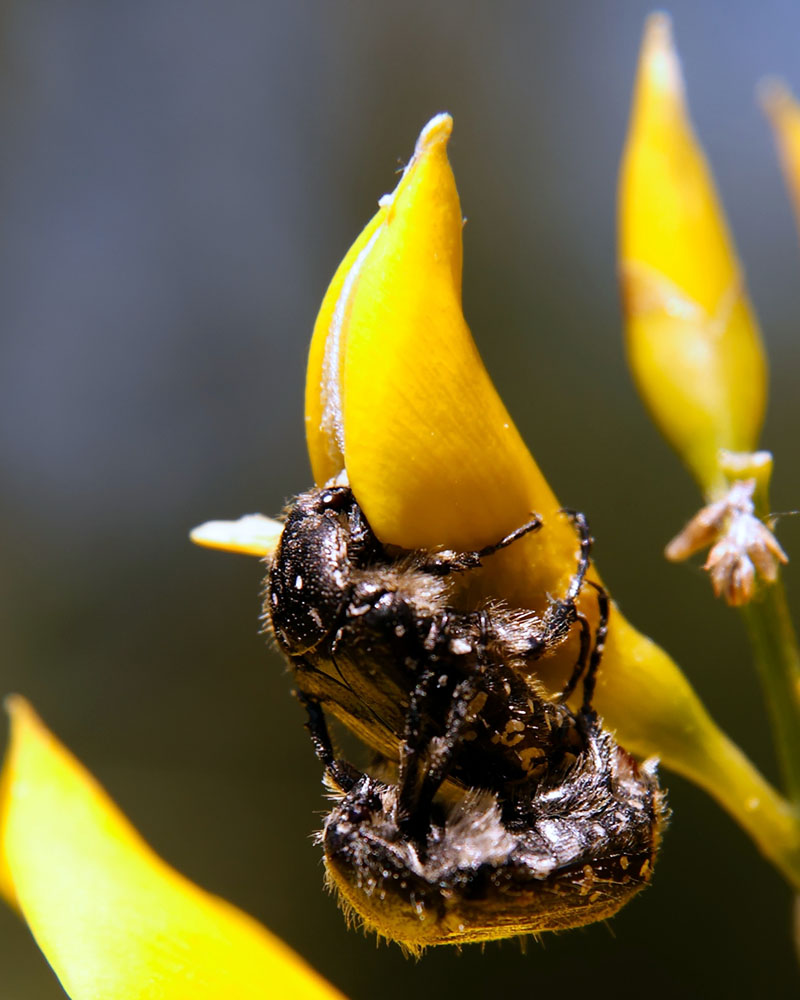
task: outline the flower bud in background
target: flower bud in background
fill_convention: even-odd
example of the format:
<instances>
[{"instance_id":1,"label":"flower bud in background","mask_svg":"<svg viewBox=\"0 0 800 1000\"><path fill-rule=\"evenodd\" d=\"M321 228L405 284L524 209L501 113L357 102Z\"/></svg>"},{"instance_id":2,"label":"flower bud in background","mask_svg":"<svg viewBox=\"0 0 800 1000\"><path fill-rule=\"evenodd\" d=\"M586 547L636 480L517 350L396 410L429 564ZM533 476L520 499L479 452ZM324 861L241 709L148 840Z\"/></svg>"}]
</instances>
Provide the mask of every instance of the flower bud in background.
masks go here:
<instances>
[{"instance_id":1,"label":"flower bud in background","mask_svg":"<svg viewBox=\"0 0 800 1000\"><path fill-rule=\"evenodd\" d=\"M787 87L779 80L767 80L760 88L761 102L772 127L785 179L793 205L797 222L800 227L800 106Z\"/></svg>"},{"instance_id":2,"label":"flower bud in background","mask_svg":"<svg viewBox=\"0 0 800 1000\"><path fill-rule=\"evenodd\" d=\"M655 13L647 21L619 187L619 255L629 363L641 394L660 429L691 470L708 500L715 499L728 485L717 463L720 448L743 453L755 450L763 419L767 376L758 328L745 292L744 281L708 167L689 120L680 65L673 46L669 18Z\"/></svg>"}]
</instances>

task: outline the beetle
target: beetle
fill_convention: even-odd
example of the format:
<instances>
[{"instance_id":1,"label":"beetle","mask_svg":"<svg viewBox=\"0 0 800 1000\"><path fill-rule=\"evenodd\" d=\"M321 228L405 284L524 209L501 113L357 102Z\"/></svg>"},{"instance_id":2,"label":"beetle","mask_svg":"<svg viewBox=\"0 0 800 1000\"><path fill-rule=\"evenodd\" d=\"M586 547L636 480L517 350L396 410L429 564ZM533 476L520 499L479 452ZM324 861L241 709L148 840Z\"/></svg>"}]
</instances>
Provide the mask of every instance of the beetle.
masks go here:
<instances>
[{"instance_id":1,"label":"beetle","mask_svg":"<svg viewBox=\"0 0 800 1000\"><path fill-rule=\"evenodd\" d=\"M317 839L323 847L327 879L347 913L356 916L364 926L416 953L430 945L467 943L576 927L611 916L649 883L667 811L653 759L640 765L600 726L595 714L582 708L575 720L584 735L584 746L568 764L550 768L541 776L500 794L480 789L452 788L437 801L411 815L417 820L409 830L409 814L404 810L402 782L380 781L335 757L320 707L309 701L309 728L335 802ZM552 709L570 715L567 706L555 705Z\"/></svg>"},{"instance_id":2,"label":"beetle","mask_svg":"<svg viewBox=\"0 0 800 1000\"><path fill-rule=\"evenodd\" d=\"M476 552L390 550L377 539L348 485L333 484L299 495L289 507L267 579L265 617L276 641L289 660L308 715L307 727L335 801L321 832L328 881L348 911L355 912L366 926L414 951L430 944L478 941L580 925L611 915L648 882L667 812L653 761L640 765L603 729L591 704L611 607L603 587L586 580L592 540L584 516L569 511L581 545L576 569L563 597L551 601L543 616L494 602L478 608L456 608L450 598L453 575L471 572L497 551L544 526L537 515L498 542ZM559 700L545 697L529 667L562 645L573 626L579 628L580 646L573 672ZM384 758L383 775L373 777L334 754L324 712L334 714ZM600 613L594 633L576 603L585 585L594 587ZM576 712L565 701L582 679L584 699Z\"/></svg>"},{"instance_id":3,"label":"beetle","mask_svg":"<svg viewBox=\"0 0 800 1000\"><path fill-rule=\"evenodd\" d=\"M476 569L485 558L543 526L537 515L501 540L477 552L429 551L395 554L379 542L348 486L334 485L300 494L287 509L284 528L269 570L263 615L279 647L289 659L300 692L324 706L370 746L391 760L403 746L405 766L414 767L415 744L443 734L456 686L471 690L473 722L460 739L460 758L454 770L464 769L471 783L498 788L536 773L570 742L561 731L565 720L554 721L541 706L546 704L529 665L562 645L574 623L580 628L580 649L574 671L561 697L567 697L583 675L585 704L589 704L607 627L609 603L604 591L598 588L600 616L593 644L589 624L575 607L589 564L591 538L583 515L572 514L580 539L580 557L565 596L552 602L544 616L498 604L475 610L459 611L449 602L452 575ZM572 743L581 743L573 731Z\"/></svg>"}]
</instances>

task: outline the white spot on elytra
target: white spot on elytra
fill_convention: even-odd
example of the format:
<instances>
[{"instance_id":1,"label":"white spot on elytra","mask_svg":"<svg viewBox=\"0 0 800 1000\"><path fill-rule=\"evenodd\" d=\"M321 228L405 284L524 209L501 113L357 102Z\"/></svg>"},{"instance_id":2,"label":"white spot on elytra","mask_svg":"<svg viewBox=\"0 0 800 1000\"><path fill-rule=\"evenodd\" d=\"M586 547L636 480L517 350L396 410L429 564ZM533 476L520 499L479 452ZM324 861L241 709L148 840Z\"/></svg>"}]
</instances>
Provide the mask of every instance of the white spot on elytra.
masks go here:
<instances>
[{"instance_id":1,"label":"white spot on elytra","mask_svg":"<svg viewBox=\"0 0 800 1000\"><path fill-rule=\"evenodd\" d=\"M302 576L298 574L295 579L294 584L295 589L302 590L304 582Z\"/></svg>"},{"instance_id":2,"label":"white spot on elytra","mask_svg":"<svg viewBox=\"0 0 800 1000\"><path fill-rule=\"evenodd\" d=\"M463 655L469 653L471 649L470 643L466 640L462 638L455 638L450 641L450 651L457 655Z\"/></svg>"}]
</instances>

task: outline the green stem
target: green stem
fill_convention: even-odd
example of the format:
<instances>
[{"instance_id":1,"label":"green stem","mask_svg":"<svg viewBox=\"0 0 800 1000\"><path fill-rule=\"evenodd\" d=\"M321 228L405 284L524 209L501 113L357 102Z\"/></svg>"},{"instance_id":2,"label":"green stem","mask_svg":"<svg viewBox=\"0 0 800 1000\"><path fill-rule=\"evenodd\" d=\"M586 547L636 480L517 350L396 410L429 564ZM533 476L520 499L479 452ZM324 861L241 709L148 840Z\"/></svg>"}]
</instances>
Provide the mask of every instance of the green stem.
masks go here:
<instances>
[{"instance_id":1,"label":"green stem","mask_svg":"<svg viewBox=\"0 0 800 1000\"><path fill-rule=\"evenodd\" d=\"M800 812L800 652L788 609L783 584L779 579L775 584L764 586L758 598L741 609L760 674L771 719L776 750L786 790L796 809Z\"/></svg>"}]
</instances>

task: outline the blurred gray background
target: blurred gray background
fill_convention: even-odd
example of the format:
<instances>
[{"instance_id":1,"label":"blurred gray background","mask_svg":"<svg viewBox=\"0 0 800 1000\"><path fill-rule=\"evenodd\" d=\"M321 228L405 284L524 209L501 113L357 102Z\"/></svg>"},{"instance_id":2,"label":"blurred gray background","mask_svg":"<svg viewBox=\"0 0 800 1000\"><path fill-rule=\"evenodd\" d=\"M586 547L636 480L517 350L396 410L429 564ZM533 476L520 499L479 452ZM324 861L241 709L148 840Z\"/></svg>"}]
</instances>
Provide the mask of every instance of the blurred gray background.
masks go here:
<instances>
[{"instance_id":1,"label":"blurred gray background","mask_svg":"<svg viewBox=\"0 0 800 1000\"><path fill-rule=\"evenodd\" d=\"M323 893L319 853L309 840L323 809L320 777L284 667L257 634L261 569L257 561L192 548L186 532L203 519L273 512L310 482L302 426L302 391L308 338L326 281L411 152L420 126L440 109L456 116L451 152L466 216L465 309L483 354L505 400L562 501L591 515L602 574L631 619L679 658L713 712L771 777L776 774L759 693L737 617L714 603L699 570L664 563L662 545L698 505L692 482L647 420L624 365L615 277L615 186L643 20L650 6L637 2L367 2L45 2L8 0L0 8L0 450L2 689L21 691L97 775L156 849L191 878L242 906L280 934L354 1000L535 995L630 997L795 995L797 984L789 937L789 892L733 823L696 789L667 774L674 816L652 888L610 923L533 942L430 952L418 963L347 928L331 897ZM800 4L684 1L671 5L695 121L713 164L764 329L772 366L772 393L763 444L776 452L775 509L800 507L798 378L800 374L800 250L770 134L753 96L758 79L775 72L800 91ZM6 910L0 913L0 996L51 999L63 995L25 929ZM800 564L800 521L785 519L780 538ZM797 608L797 572L788 579Z\"/></svg>"}]
</instances>

